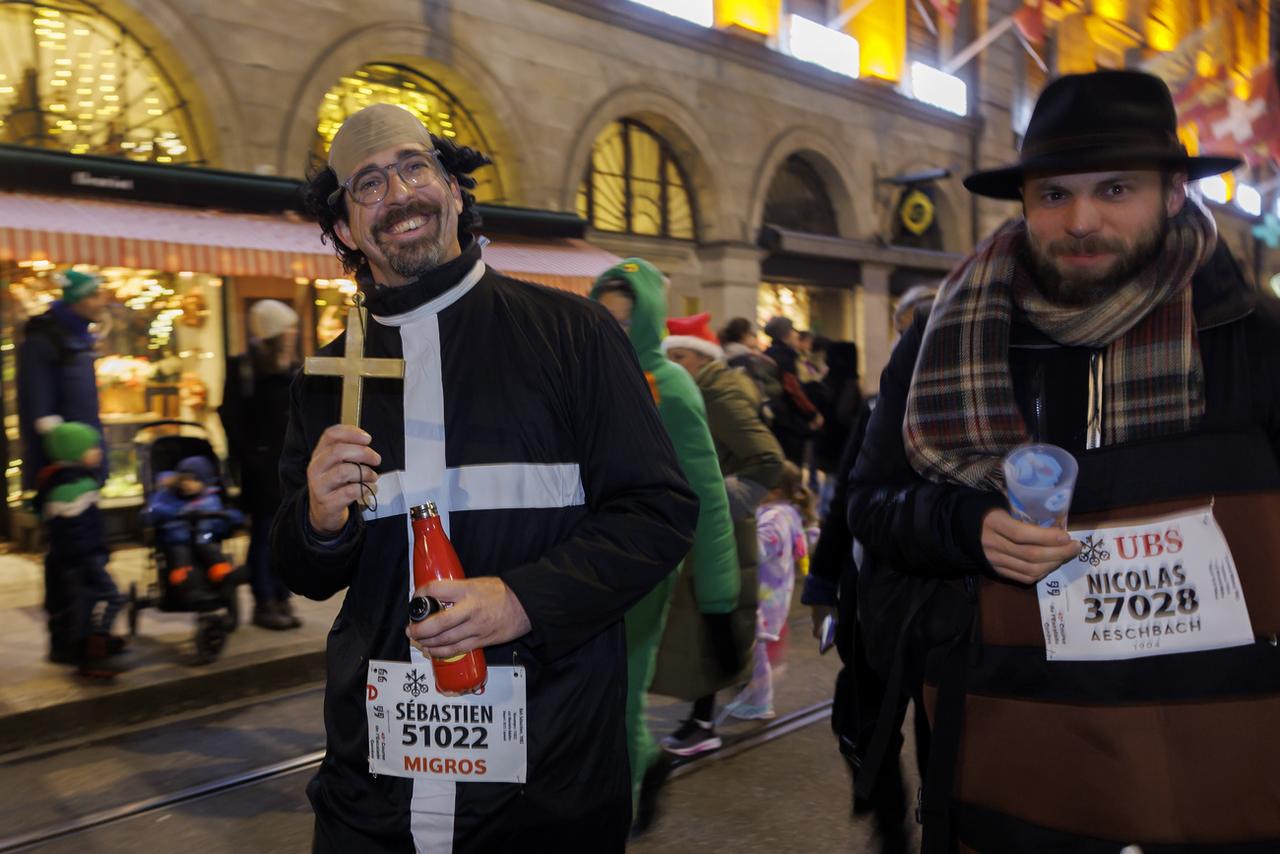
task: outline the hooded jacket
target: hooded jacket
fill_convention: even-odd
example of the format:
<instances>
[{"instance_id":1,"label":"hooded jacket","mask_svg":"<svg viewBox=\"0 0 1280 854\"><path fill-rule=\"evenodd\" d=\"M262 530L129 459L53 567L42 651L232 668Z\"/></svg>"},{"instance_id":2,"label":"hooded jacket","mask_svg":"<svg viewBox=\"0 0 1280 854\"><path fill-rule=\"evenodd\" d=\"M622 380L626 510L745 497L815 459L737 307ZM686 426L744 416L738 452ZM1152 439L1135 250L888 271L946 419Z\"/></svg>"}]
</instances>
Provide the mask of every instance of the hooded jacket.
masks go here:
<instances>
[{"instance_id":1,"label":"hooded jacket","mask_svg":"<svg viewBox=\"0 0 1280 854\"><path fill-rule=\"evenodd\" d=\"M697 386L686 370L666 359L659 346L666 333L666 297L662 274L646 260L631 257L616 265L600 277L590 296L597 300L608 279L625 279L635 300L627 332L641 365L650 381L661 419L674 446L681 469L699 499L699 512L693 547L685 563L691 571L698 607L702 613L723 614L733 611L738 604L740 589L738 560L725 485L708 425L706 410Z\"/></svg>"},{"instance_id":2,"label":"hooded jacket","mask_svg":"<svg viewBox=\"0 0 1280 854\"><path fill-rule=\"evenodd\" d=\"M733 494L742 496L731 500L741 581L739 606L733 615L735 637L745 666L751 662L750 648L756 634L759 550L755 509L761 499L780 481L785 460L780 444L759 416L759 391L747 373L718 360L706 364L694 377L704 401L710 430L724 475L739 484ZM692 700L750 678L749 672L725 674L716 658L704 619L700 618L691 582L684 577L677 582L659 651L655 676L650 688L651 692Z\"/></svg>"}]
</instances>

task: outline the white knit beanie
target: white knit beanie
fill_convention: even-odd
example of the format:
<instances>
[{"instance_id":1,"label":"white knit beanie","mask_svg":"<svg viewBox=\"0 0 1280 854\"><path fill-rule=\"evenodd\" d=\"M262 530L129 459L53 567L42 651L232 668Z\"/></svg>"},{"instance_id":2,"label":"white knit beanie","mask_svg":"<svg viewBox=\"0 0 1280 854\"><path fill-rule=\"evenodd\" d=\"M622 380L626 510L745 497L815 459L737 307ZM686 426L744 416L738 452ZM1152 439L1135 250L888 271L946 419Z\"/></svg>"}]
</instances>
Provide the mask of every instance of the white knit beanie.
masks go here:
<instances>
[{"instance_id":1,"label":"white knit beanie","mask_svg":"<svg viewBox=\"0 0 1280 854\"><path fill-rule=\"evenodd\" d=\"M248 321L251 336L255 339L264 341L275 337L298 325L298 315L288 304L279 301L267 299L258 301L250 308Z\"/></svg>"}]
</instances>

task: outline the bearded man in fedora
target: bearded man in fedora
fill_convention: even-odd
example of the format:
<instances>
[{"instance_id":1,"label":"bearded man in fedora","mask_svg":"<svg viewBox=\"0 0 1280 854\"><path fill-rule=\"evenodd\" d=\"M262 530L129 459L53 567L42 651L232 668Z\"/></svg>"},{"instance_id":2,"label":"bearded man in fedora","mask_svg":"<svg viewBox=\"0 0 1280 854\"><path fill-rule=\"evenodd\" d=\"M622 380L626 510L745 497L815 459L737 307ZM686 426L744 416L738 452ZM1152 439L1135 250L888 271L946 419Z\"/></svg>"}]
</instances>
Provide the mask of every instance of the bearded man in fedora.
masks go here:
<instances>
[{"instance_id":1,"label":"bearded man in fedora","mask_svg":"<svg viewBox=\"0 0 1280 854\"><path fill-rule=\"evenodd\" d=\"M859 579L859 604L869 656L903 697L922 681L933 728L922 805L925 851L1039 852L1147 850L1280 850L1280 727L1280 542L1275 521L1280 510L1280 307L1248 284L1218 237L1213 219L1187 189L1188 182L1238 166L1232 158L1189 156L1177 139L1173 101L1161 80L1138 72L1109 71L1062 77L1047 87L1035 107L1018 163L969 175L964 186L982 196L1021 201L1023 216L1005 223L947 278L931 311L906 332L883 375L879 401L850 479L849 522L866 551ZM1066 524L1039 528L1008 512L1002 459L1029 441L1054 444L1074 454L1080 469ZM872 739L859 773L871 775L890 738Z\"/></svg>"}]
</instances>

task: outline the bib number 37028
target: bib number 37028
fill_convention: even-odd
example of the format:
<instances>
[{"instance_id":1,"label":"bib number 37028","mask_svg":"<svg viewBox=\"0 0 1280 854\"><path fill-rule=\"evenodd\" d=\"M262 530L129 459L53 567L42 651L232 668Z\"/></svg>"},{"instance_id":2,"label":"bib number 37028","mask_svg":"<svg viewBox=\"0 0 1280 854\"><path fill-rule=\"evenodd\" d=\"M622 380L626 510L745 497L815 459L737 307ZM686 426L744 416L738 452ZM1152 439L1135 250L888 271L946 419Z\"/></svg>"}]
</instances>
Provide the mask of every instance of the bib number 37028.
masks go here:
<instances>
[{"instance_id":1,"label":"bib number 37028","mask_svg":"<svg viewBox=\"0 0 1280 854\"><path fill-rule=\"evenodd\" d=\"M1123 526L1071 533L1083 545L1079 557L1041 580L1037 589L1048 660L1110 660L1215 649L1253 643L1254 637L1241 583L1228 544L1209 507L1198 511Z\"/></svg>"},{"instance_id":2,"label":"bib number 37028","mask_svg":"<svg viewBox=\"0 0 1280 854\"><path fill-rule=\"evenodd\" d=\"M525 783L527 767L526 677L522 667L490 667L484 693L454 697L437 694L429 663L372 660L369 664L366 705L369 739L369 766L372 773L404 777L463 782Z\"/></svg>"}]
</instances>

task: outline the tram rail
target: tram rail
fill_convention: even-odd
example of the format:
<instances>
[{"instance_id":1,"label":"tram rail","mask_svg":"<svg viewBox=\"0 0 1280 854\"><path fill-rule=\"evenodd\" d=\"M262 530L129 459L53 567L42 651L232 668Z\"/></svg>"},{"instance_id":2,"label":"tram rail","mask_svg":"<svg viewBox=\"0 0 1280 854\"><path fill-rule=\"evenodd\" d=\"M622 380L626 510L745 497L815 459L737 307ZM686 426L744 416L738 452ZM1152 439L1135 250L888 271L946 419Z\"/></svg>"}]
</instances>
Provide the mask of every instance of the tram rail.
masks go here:
<instances>
[{"instance_id":1,"label":"tram rail","mask_svg":"<svg viewBox=\"0 0 1280 854\"><path fill-rule=\"evenodd\" d=\"M320 750L214 780L93 812L56 824L0 839L0 854L31 850L40 845L188 803L221 795L316 768L324 757L324 751ZM825 700L773 719L759 727L730 740L719 750L676 760L671 775L673 779L704 769L717 762L739 755L830 717L832 700Z\"/></svg>"}]
</instances>

